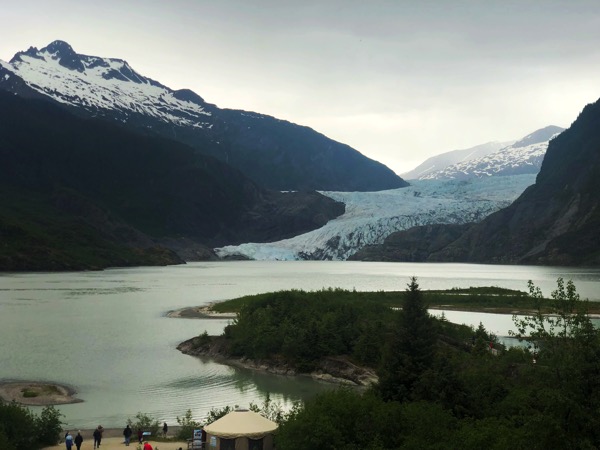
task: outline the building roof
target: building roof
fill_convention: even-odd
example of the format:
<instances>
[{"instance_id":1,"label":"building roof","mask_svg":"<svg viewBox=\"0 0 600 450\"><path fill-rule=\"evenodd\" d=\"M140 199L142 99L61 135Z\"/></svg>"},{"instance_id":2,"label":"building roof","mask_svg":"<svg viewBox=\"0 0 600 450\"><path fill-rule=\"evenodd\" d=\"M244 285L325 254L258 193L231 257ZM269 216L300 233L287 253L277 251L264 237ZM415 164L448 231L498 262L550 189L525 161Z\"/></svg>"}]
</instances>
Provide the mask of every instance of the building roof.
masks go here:
<instances>
[{"instance_id":1,"label":"building roof","mask_svg":"<svg viewBox=\"0 0 600 450\"><path fill-rule=\"evenodd\" d=\"M278 427L277 423L267 419L255 412L247 410L236 410L231 412L212 423L204 427L205 433L227 439L231 439L239 437L247 437L253 439L259 439L268 434L275 432Z\"/></svg>"}]
</instances>

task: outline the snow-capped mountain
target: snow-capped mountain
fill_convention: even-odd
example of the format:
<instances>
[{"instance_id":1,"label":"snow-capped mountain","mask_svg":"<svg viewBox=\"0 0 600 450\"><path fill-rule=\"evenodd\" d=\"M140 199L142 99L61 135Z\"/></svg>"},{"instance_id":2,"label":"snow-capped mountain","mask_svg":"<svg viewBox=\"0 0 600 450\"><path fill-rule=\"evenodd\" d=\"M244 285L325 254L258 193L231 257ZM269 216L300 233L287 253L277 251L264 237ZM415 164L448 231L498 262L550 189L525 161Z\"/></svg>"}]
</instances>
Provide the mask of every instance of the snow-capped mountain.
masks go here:
<instances>
[{"instance_id":1,"label":"snow-capped mountain","mask_svg":"<svg viewBox=\"0 0 600 450\"><path fill-rule=\"evenodd\" d=\"M242 256L258 260L344 260L366 245L382 243L385 238L393 232L421 225L446 223L459 224L479 221L494 212L509 205L530 185L535 182L535 174L526 174L507 177L490 177L465 180L417 180L408 188L368 193L352 192L321 192L334 199L346 204L346 213L329 222L321 228L289 239L270 243L248 243L215 249L220 257Z\"/></svg>"},{"instance_id":2,"label":"snow-capped mountain","mask_svg":"<svg viewBox=\"0 0 600 450\"><path fill-rule=\"evenodd\" d=\"M465 149L449 151L429 158L412 170L401 174L404 179L410 180L422 178L429 174L440 171L451 165L468 161L488 155L514 143L514 141L504 141L506 142L493 141Z\"/></svg>"},{"instance_id":3,"label":"snow-capped mountain","mask_svg":"<svg viewBox=\"0 0 600 450\"><path fill-rule=\"evenodd\" d=\"M418 178L423 180L432 179L466 179L475 177L506 176L520 174L538 174L550 140L565 130L556 126L548 126L528 135L520 140L499 150L480 157L456 163L438 171L427 173Z\"/></svg>"},{"instance_id":4,"label":"snow-capped mountain","mask_svg":"<svg viewBox=\"0 0 600 450\"><path fill-rule=\"evenodd\" d=\"M402 187L408 184L385 165L368 158L349 146L334 141L311 129L258 113L235 110L221 109L204 101L202 97L187 89L174 90L139 74L125 60L77 54L65 41L55 41L40 50L34 47L18 53L7 63L0 61L0 89L25 97L41 98L56 102L80 116L106 118L145 133L179 141L203 153L217 158L236 168L248 177L264 187L279 190L312 190L369 191Z\"/></svg>"},{"instance_id":5,"label":"snow-capped mountain","mask_svg":"<svg viewBox=\"0 0 600 450\"><path fill-rule=\"evenodd\" d=\"M141 114L156 118L167 123L204 128L211 126L211 115L201 97L192 95L189 91L184 90L174 91L155 81L138 74L125 60L99 57L77 54L67 42L55 41L40 50L33 47L24 52L17 53L8 64L2 64L5 70L25 80L32 89L61 103L82 108L92 113L102 110L111 110L125 123L131 114ZM12 74L6 73L4 77L7 82Z\"/></svg>"}]
</instances>

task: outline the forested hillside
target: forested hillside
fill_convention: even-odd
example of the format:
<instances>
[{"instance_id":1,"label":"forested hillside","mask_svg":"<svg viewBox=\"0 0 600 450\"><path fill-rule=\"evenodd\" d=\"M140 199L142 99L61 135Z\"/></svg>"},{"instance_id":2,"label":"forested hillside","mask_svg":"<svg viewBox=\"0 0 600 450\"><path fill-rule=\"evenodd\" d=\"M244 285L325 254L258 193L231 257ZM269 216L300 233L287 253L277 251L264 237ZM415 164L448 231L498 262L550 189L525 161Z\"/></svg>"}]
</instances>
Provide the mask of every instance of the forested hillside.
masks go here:
<instances>
[{"instance_id":1,"label":"forested hillside","mask_svg":"<svg viewBox=\"0 0 600 450\"><path fill-rule=\"evenodd\" d=\"M0 166L0 235L5 246L0 256L0 270L58 270L153 264L169 264L182 262L183 258L175 253L182 248L200 259L210 257L208 246L286 238L318 227L343 212L343 205L314 192L281 193L260 188L238 171L211 157L200 155L190 147L165 139L141 135L106 121L79 118L52 104L39 100L27 100L0 91L0 156L3 162Z\"/></svg>"}]
</instances>

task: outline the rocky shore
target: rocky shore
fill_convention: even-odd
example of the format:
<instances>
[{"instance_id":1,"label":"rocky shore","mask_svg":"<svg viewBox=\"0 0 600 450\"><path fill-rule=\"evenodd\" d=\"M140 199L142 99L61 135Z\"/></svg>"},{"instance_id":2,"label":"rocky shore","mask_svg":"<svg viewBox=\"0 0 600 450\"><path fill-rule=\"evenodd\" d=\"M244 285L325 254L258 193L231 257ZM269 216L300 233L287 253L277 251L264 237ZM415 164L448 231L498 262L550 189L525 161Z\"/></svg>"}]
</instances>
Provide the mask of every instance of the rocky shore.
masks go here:
<instances>
[{"instance_id":1,"label":"rocky shore","mask_svg":"<svg viewBox=\"0 0 600 450\"><path fill-rule=\"evenodd\" d=\"M180 343L177 347L182 353L199 357L209 357L221 363L237 367L260 371L287 376L308 376L316 380L326 382L357 387L367 387L378 381L378 377L373 369L355 365L345 357L326 357L317 362L314 371L303 373L283 361L277 360L254 360L247 358L234 358L228 355L226 343L223 337L210 336L206 338L195 337Z\"/></svg>"}]
</instances>

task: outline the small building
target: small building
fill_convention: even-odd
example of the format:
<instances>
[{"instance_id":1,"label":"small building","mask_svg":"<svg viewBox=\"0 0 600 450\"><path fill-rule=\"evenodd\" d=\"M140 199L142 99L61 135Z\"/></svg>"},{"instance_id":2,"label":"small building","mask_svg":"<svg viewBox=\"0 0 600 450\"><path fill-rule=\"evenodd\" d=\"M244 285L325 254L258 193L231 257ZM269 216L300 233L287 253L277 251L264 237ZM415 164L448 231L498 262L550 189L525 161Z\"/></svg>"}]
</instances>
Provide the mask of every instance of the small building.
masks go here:
<instances>
[{"instance_id":1,"label":"small building","mask_svg":"<svg viewBox=\"0 0 600 450\"><path fill-rule=\"evenodd\" d=\"M244 409L238 409L231 412L203 428L206 433L206 450L273 450L273 436L278 427L277 423L267 419L255 412Z\"/></svg>"}]
</instances>

